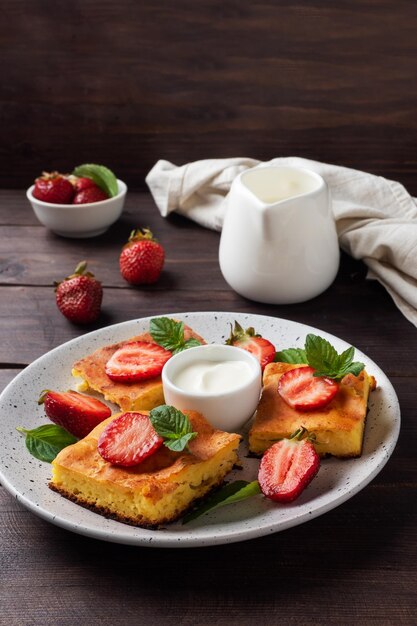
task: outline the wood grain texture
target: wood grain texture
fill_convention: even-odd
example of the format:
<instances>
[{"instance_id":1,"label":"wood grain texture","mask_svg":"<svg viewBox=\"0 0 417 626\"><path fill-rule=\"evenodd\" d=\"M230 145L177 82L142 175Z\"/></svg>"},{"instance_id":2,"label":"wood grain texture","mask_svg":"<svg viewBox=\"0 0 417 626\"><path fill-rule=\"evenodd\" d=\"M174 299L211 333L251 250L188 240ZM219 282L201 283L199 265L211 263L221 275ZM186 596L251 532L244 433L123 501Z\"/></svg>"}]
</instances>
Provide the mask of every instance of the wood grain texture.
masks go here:
<instances>
[{"instance_id":1,"label":"wood grain texture","mask_svg":"<svg viewBox=\"0 0 417 626\"><path fill-rule=\"evenodd\" d=\"M29 222L28 215L33 213L26 199L15 193L14 202L9 200L9 194L1 192L0 213L0 239L2 243L0 262L0 285L40 285L49 286L71 274L82 257L88 261L90 270L108 287L128 288L119 271L119 255L133 228L149 227L164 247L166 254L166 259L163 277L156 289L168 290L174 280L180 280L183 288L201 289L220 279L220 273L217 257L211 253L219 245L219 233L208 231L198 250L189 246L190 221L175 215L166 220L160 216L159 212L149 194L130 193L121 219L103 235L92 240L84 241L61 238L45 228L35 219ZM21 225L17 230L13 220L22 220Z\"/></svg>"},{"instance_id":2,"label":"wood grain texture","mask_svg":"<svg viewBox=\"0 0 417 626\"><path fill-rule=\"evenodd\" d=\"M250 156L264 160L277 156L296 155L361 168L379 174L396 176L416 194L417 88L416 3L405 0L311 1L300 4L286 0L253 2L236 0L196 3L189 0L144 2L80 0L55 2L51 11L46 1L3 0L0 34L2 89L0 100L2 127L0 185L25 188L44 169L69 170L81 162L104 162L133 187L143 188L146 173L159 157L180 163L208 157Z\"/></svg>"},{"instance_id":3,"label":"wood grain texture","mask_svg":"<svg viewBox=\"0 0 417 626\"><path fill-rule=\"evenodd\" d=\"M415 599L412 581L417 574L415 560L405 555L404 537L413 535L415 508L407 501L408 487L381 485L377 482L345 504L319 518L301 526L247 543L200 549L171 550L135 548L108 544L76 535L50 525L26 511L0 489L0 537L3 545L2 590L4 623L17 624L72 625L76 614L78 623L105 624L111 626L152 623L164 626L176 621L182 624L298 624L412 624ZM44 598L38 610L33 601L34 596Z\"/></svg>"},{"instance_id":4,"label":"wood grain texture","mask_svg":"<svg viewBox=\"0 0 417 626\"><path fill-rule=\"evenodd\" d=\"M101 327L141 317L164 315L170 313L190 311L222 311L250 312L288 319L316 327L341 337L369 355L390 375L417 375L417 367L415 356L415 329L403 321L389 298L377 283L356 288L354 315L351 308L340 311L340 303L349 298L352 290L335 284L323 295L308 304L285 306L254 305L231 291L221 291L213 288L185 290L172 286L167 290L119 290L110 288L105 290L102 314L95 324L84 327L74 326L57 311L53 287L0 287L0 297L3 303L0 320L5 330L0 347L0 363L10 363L17 358L19 364L26 364L56 346L72 338ZM381 307L374 317L372 311L375 306ZM226 339L230 331L228 327L223 330ZM377 325L380 334L375 335L374 330Z\"/></svg>"}]
</instances>

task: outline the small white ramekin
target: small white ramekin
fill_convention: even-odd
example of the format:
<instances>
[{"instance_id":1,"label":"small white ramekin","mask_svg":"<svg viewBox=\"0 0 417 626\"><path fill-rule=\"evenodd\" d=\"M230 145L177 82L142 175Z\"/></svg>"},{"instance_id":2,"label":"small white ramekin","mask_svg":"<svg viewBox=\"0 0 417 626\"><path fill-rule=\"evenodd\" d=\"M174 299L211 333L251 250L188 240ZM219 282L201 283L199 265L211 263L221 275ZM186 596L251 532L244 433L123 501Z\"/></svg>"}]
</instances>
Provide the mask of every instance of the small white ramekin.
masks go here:
<instances>
[{"instance_id":1,"label":"small white ramekin","mask_svg":"<svg viewBox=\"0 0 417 626\"><path fill-rule=\"evenodd\" d=\"M260 396L262 381L261 367L257 359L251 354L243 349L227 345L211 344L188 349L175 355L168 360L162 371L162 380L165 403L181 410L194 410L202 414L212 426L218 429L231 432L241 429L251 417L256 409ZM173 381L180 370L189 365L202 360L215 361L244 361L249 365L251 372L249 380L233 390L220 393L189 392L177 387Z\"/></svg>"},{"instance_id":2,"label":"small white ramekin","mask_svg":"<svg viewBox=\"0 0 417 626\"><path fill-rule=\"evenodd\" d=\"M126 184L118 179L118 195L95 203L77 204L57 204L40 201L33 196L34 184L27 190L26 195L38 220L49 229L59 235L71 238L85 238L97 236L105 232L120 216L123 210L127 188Z\"/></svg>"}]
</instances>

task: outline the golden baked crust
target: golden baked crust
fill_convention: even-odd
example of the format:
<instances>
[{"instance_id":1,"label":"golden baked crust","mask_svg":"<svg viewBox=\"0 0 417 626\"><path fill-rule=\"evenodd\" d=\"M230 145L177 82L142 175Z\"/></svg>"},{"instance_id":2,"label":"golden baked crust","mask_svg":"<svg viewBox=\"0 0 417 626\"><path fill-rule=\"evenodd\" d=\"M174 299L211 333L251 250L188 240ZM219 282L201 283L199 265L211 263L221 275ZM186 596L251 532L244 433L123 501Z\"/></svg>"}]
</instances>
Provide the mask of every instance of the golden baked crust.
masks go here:
<instances>
[{"instance_id":1,"label":"golden baked crust","mask_svg":"<svg viewBox=\"0 0 417 626\"><path fill-rule=\"evenodd\" d=\"M73 366L72 375L83 380L80 390L86 391L90 389L101 393L105 399L119 406L124 411L130 411L149 410L164 403L161 376L137 383L121 383L113 382L107 375L105 371L106 363L117 350L127 343L135 341L141 341L155 343L149 333L144 333L127 340L100 348L91 354L76 362ZM185 326L184 333L185 339L194 338L204 344L204 340L189 327Z\"/></svg>"},{"instance_id":2,"label":"golden baked crust","mask_svg":"<svg viewBox=\"0 0 417 626\"><path fill-rule=\"evenodd\" d=\"M53 475L49 486L67 498L98 513L132 525L153 528L176 519L197 500L221 483L238 460L237 451L241 436L213 429L203 416L193 411L186 411L194 429L199 435L188 443L190 452L173 452L163 446L137 466L126 468L114 465L102 459L97 448L98 438L108 423L119 415L114 415L100 424L85 438L62 450L52 463Z\"/></svg>"},{"instance_id":3,"label":"golden baked crust","mask_svg":"<svg viewBox=\"0 0 417 626\"><path fill-rule=\"evenodd\" d=\"M317 441L315 447L319 454L324 456L329 454L338 457L357 457L361 454L369 393L376 387L375 379L364 370L356 377L350 373L342 379L338 393L332 401L322 409L301 412L289 406L282 398L277 390L279 378L287 371L303 366L277 362L269 364L265 369L263 380L264 385L254 422L249 434L249 448L252 453L259 455L279 439L289 436L302 426L316 435Z\"/></svg>"}]
</instances>

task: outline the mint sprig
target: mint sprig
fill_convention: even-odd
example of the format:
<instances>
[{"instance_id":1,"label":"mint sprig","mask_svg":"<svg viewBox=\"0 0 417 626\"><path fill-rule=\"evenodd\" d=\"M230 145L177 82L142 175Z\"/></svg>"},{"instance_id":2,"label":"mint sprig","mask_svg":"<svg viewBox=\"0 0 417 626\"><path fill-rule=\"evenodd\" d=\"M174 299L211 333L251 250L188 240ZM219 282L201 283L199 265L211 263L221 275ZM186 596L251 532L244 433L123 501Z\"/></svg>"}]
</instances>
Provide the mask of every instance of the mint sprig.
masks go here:
<instances>
[{"instance_id":1,"label":"mint sprig","mask_svg":"<svg viewBox=\"0 0 417 626\"><path fill-rule=\"evenodd\" d=\"M110 169L102 165L94 164L84 164L76 167L73 171L73 175L80 177L84 177L92 179L94 183L104 191L109 197L113 197L117 195L119 191L116 177Z\"/></svg>"},{"instance_id":2,"label":"mint sprig","mask_svg":"<svg viewBox=\"0 0 417 626\"><path fill-rule=\"evenodd\" d=\"M161 346L175 354L189 348L201 345L199 341L193 338L185 340L184 335L184 323L165 317L151 319L150 324L150 333L154 341Z\"/></svg>"},{"instance_id":3,"label":"mint sprig","mask_svg":"<svg viewBox=\"0 0 417 626\"><path fill-rule=\"evenodd\" d=\"M301 348L290 348L285 350L276 352L274 360L276 362L283 362L293 364L306 364L308 363L305 350Z\"/></svg>"},{"instance_id":4,"label":"mint sprig","mask_svg":"<svg viewBox=\"0 0 417 626\"><path fill-rule=\"evenodd\" d=\"M241 501L248 498L261 493L258 481L257 480L250 482L240 480L227 484L207 498L201 506L199 506L191 511L183 517L183 524L184 524L196 519L207 512L214 509L230 504Z\"/></svg>"},{"instance_id":5,"label":"mint sprig","mask_svg":"<svg viewBox=\"0 0 417 626\"><path fill-rule=\"evenodd\" d=\"M52 462L60 451L66 447L78 441L77 438L60 426L53 424L46 424L33 429L26 429L18 426L17 430L26 436L25 444L28 450L34 457L42 461L48 462Z\"/></svg>"},{"instance_id":6,"label":"mint sprig","mask_svg":"<svg viewBox=\"0 0 417 626\"><path fill-rule=\"evenodd\" d=\"M180 452L187 448L190 440L197 436L197 432L193 431L192 425L188 417L179 410L169 405L162 405L151 410L149 416L151 422L157 434L165 440L164 445L173 451Z\"/></svg>"},{"instance_id":7,"label":"mint sprig","mask_svg":"<svg viewBox=\"0 0 417 626\"><path fill-rule=\"evenodd\" d=\"M346 375L350 373L356 376L365 368L363 363L353 361L355 351L354 347L350 347L339 355L336 350L328 341L321 337L313 334L308 334L306 338L304 349L291 348L277 353L275 359L277 361L294 364L307 364L315 370L314 376L319 377L327 377L336 380L340 380Z\"/></svg>"}]
</instances>

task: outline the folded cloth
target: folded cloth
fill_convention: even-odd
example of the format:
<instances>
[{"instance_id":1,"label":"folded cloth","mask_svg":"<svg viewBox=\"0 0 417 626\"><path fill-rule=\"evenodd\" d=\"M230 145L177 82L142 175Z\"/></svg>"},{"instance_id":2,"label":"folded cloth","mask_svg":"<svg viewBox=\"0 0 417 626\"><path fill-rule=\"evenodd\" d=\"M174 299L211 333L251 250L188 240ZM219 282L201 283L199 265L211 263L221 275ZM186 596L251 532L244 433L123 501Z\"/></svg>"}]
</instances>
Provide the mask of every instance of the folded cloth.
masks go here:
<instances>
[{"instance_id":1,"label":"folded cloth","mask_svg":"<svg viewBox=\"0 0 417 626\"><path fill-rule=\"evenodd\" d=\"M368 267L368 278L376 279L386 288L397 306L408 320L417 326L417 203L400 183L360 171L296 157L271 159L270 164L301 166L317 172L325 179L330 188L340 247L356 259L362 259ZM227 204L226 197L233 180L239 173L259 164L258 160L247 158L204 159L178 167L165 160L158 161L146 177L146 181L161 213L165 217L175 211L208 228L221 231Z\"/></svg>"}]
</instances>

